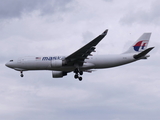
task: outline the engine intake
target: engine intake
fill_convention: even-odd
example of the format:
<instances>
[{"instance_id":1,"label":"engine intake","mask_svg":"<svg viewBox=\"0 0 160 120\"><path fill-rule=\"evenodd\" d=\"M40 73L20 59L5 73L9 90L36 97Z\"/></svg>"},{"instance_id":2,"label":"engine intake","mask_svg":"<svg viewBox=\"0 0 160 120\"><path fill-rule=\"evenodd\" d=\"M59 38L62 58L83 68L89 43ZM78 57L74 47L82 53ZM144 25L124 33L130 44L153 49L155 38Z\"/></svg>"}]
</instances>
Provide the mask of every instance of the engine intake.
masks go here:
<instances>
[{"instance_id":1,"label":"engine intake","mask_svg":"<svg viewBox=\"0 0 160 120\"><path fill-rule=\"evenodd\" d=\"M62 78L62 77L67 75L67 72L61 71L52 71L52 77L55 78Z\"/></svg>"}]
</instances>

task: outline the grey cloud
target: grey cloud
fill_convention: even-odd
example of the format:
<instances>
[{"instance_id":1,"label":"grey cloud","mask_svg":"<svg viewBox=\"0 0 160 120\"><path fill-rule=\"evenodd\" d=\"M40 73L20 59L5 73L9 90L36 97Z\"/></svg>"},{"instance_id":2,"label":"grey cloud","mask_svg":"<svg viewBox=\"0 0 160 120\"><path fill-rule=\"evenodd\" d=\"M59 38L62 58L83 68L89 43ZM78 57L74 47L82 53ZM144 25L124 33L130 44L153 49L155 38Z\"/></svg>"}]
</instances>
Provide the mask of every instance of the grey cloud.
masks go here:
<instances>
[{"instance_id":1,"label":"grey cloud","mask_svg":"<svg viewBox=\"0 0 160 120\"><path fill-rule=\"evenodd\" d=\"M126 24L130 25L134 23L147 24L160 24L160 11L159 13L160 9L160 3L159 1L155 1L154 3L149 6L149 9L145 9L145 10L142 8L136 9L131 11L131 10L128 12L121 18L120 23L125 24ZM144 3L144 8L146 7Z\"/></svg>"},{"instance_id":2,"label":"grey cloud","mask_svg":"<svg viewBox=\"0 0 160 120\"><path fill-rule=\"evenodd\" d=\"M103 0L109 2L114 1L112 0Z\"/></svg>"},{"instance_id":3,"label":"grey cloud","mask_svg":"<svg viewBox=\"0 0 160 120\"><path fill-rule=\"evenodd\" d=\"M83 32L83 36L82 34L84 41L83 39L83 43L85 43L85 44L89 42L93 39L94 39L94 37L93 33L92 33L88 31L87 30L84 34Z\"/></svg>"},{"instance_id":4,"label":"grey cloud","mask_svg":"<svg viewBox=\"0 0 160 120\"><path fill-rule=\"evenodd\" d=\"M84 80L81 82L73 79L73 73L70 73L65 77L61 79L53 79L51 75L51 71L30 71L24 72L25 78L20 78L20 73L4 66L4 63L8 61L8 60L30 55L60 55L69 54L78 49L81 41L83 46L102 32L103 27L109 27L110 31L106 38L100 43L103 47L97 46L96 52L108 53L111 54L120 50L116 45L120 45L124 42L122 38L132 40L133 36L124 37L130 32L142 33L141 26L125 27L116 22L115 23L115 18L121 18L120 15L124 13L116 7L118 6L122 7L118 1L113 4L107 5L107 0L95 1L94 6L92 2L88 5L87 5L85 0L80 0L82 4L76 4L76 10L66 13L66 11L70 5L71 0L34 0L32 5L27 5L31 2L23 0L19 1L20 5L9 11L15 13L12 15L0 16L0 18L14 18L21 17L22 14L32 12L35 10L39 10L42 17L37 16L31 17L27 14L23 19L13 20L2 29L1 27L0 36L0 63L1 69L0 76L0 96L1 102L0 113L1 119L10 120L37 120L45 120L43 119L51 120L55 119L60 120L68 119L73 120L100 120L98 119L105 120L107 119L112 120L143 120L158 120L159 114L157 111L159 111L160 101L159 87L160 83L159 78L159 63L160 59L159 54L154 57L155 48L151 54L150 52L151 57L147 60L141 61L116 68L95 71L91 74L87 73L83 74ZM56 15L52 16L52 14L58 11L62 11L57 15L61 15L61 12L65 11L65 20L53 22L44 21L47 19L52 20ZM158 27L152 30L152 25L148 26L146 25L155 35L150 42L154 45L159 43L158 38L159 29ZM138 13L136 10L131 13ZM159 15L158 11L154 13ZM141 11L143 12L147 13L148 11ZM126 2L124 0L121 4ZM125 7L124 10L129 9Z\"/></svg>"},{"instance_id":5,"label":"grey cloud","mask_svg":"<svg viewBox=\"0 0 160 120\"><path fill-rule=\"evenodd\" d=\"M40 6L42 7L41 11L41 15L51 14L57 11L66 11L64 12L68 11L69 8L67 8L68 3L69 3L73 0L57 0L59 1L55 0L51 0L51 2L49 2L45 5Z\"/></svg>"},{"instance_id":6,"label":"grey cloud","mask_svg":"<svg viewBox=\"0 0 160 120\"><path fill-rule=\"evenodd\" d=\"M66 5L73 0L57 0L59 1L55 0L32 0L34 1L26 0L1 0L0 3L0 19L5 19L21 17L22 14L25 13L33 12L35 10L40 10L41 13L46 14L55 12L57 10L65 10Z\"/></svg>"}]
</instances>

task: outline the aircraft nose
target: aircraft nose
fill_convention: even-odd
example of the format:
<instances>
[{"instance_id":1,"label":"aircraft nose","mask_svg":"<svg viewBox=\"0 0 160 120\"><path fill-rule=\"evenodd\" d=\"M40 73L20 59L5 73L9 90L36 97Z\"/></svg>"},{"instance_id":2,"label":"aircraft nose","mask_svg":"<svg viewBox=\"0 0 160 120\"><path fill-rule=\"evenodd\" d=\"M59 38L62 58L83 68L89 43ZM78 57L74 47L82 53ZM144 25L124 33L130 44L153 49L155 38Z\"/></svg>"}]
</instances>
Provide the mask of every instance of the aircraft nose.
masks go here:
<instances>
[{"instance_id":1,"label":"aircraft nose","mask_svg":"<svg viewBox=\"0 0 160 120\"><path fill-rule=\"evenodd\" d=\"M4 65L10 68L12 68L12 66L10 62L8 62Z\"/></svg>"},{"instance_id":2,"label":"aircraft nose","mask_svg":"<svg viewBox=\"0 0 160 120\"><path fill-rule=\"evenodd\" d=\"M6 63L5 66L9 67L9 63Z\"/></svg>"}]
</instances>

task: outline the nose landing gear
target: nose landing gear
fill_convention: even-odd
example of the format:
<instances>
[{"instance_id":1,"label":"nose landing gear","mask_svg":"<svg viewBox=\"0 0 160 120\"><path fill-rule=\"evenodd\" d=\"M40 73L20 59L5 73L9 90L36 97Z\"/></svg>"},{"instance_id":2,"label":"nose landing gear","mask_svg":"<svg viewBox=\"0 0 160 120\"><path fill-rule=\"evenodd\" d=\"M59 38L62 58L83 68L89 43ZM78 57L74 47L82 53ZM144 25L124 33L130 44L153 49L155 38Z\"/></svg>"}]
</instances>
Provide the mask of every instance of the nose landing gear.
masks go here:
<instances>
[{"instance_id":1,"label":"nose landing gear","mask_svg":"<svg viewBox=\"0 0 160 120\"><path fill-rule=\"evenodd\" d=\"M23 72L24 71L19 72L21 73L20 76L23 77L24 77Z\"/></svg>"}]
</instances>

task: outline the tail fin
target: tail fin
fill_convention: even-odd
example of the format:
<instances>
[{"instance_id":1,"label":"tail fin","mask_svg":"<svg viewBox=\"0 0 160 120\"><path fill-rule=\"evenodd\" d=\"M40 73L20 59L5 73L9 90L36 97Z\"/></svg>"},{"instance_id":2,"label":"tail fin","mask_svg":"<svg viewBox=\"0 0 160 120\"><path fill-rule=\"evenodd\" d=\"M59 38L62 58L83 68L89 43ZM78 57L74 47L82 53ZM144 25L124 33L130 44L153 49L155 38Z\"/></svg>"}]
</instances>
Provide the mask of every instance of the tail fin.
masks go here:
<instances>
[{"instance_id":1,"label":"tail fin","mask_svg":"<svg viewBox=\"0 0 160 120\"><path fill-rule=\"evenodd\" d=\"M150 39L151 33L146 33L142 34L142 35L129 49L124 53L132 53L141 52L147 49L148 44Z\"/></svg>"}]
</instances>

